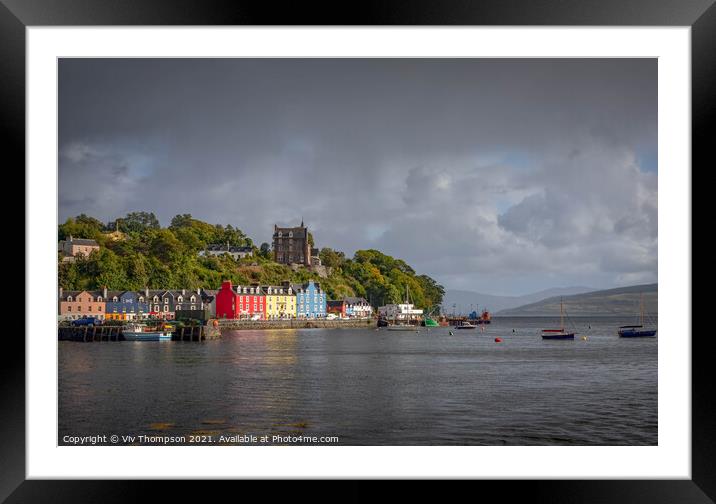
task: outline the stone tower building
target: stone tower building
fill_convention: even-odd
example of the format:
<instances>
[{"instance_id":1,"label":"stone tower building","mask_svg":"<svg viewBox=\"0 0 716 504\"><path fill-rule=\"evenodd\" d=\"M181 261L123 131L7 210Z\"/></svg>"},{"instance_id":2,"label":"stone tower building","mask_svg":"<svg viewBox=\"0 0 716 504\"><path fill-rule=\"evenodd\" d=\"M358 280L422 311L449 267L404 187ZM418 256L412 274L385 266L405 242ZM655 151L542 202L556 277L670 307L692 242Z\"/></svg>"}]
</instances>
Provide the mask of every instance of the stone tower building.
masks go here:
<instances>
[{"instance_id":1,"label":"stone tower building","mask_svg":"<svg viewBox=\"0 0 716 504\"><path fill-rule=\"evenodd\" d=\"M308 230L302 221L300 226L296 227L282 228L274 226L273 242L274 260L281 264L301 264L305 266L311 266L311 260L312 252L308 237Z\"/></svg>"}]
</instances>

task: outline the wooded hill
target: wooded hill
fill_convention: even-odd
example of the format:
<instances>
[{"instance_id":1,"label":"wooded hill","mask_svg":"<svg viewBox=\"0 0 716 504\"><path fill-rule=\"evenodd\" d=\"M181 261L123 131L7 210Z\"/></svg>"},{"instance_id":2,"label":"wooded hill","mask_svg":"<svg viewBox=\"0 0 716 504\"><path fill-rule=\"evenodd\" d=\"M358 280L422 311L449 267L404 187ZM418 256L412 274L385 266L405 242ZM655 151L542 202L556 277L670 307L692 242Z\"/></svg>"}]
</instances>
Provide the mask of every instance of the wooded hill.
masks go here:
<instances>
[{"instance_id":1,"label":"wooded hill","mask_svg":"<svg viewBox=\"0 0 716 504\"><path fill-rule=\"evenodd\" d=\"M349 259L344 253L327 248L320 249L321 262L332 269L328 278L320 278L316 273L302 267L297 271L273 261L270 246L264 242L259 248L239 229L230 225L212 225L193 218L190 214L176 215L168 227L162 228L154 213L135 212L106 224L92 217L82 214L58 226L58 239L63 241L66 237L95 239L101 248L87 257L66 263L58 253L59 285L67 290L98 289L124 290L197 288L218 289L223 279L244 285L253 283L276 285L286 281L298 283L312 279L320 283L330 299L339 299L345 296L363 296L375 306L402 301L408 285L413 302L420 308L430 309L441 304L445 289L427 275L419 275L404 261L384 254L376 250L359 250ZM201 257L197 254L209 244L227 244L234 246L248 246L253 248L253 256L237 260L230 257Z\"/></svg>"}]
</instances>

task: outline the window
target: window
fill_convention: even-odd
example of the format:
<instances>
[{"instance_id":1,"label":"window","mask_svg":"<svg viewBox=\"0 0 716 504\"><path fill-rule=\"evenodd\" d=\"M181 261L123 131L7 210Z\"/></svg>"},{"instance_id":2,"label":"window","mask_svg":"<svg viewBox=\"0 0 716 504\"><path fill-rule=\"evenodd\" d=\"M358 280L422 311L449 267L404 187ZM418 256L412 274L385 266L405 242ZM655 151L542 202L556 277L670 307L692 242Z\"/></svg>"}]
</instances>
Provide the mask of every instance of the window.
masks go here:
<instances>
[{"instance_id":1,"label":"window","mask_svg":"<svg viewBox=\"0 0 716 504\"><path fill-rule=\"evenodd\" d=\"M175 309L177 310L181 310L181 305L177 305Z\"/></svg>"},{"instance_id":2,"label":"window","mask_svg":"<svg viewBox=\"0 0 716 504\"><path fill-rule=\"evenodd\" d=\"M159 310L159 306L157 305L155 305L155 310L153 311L158 312Z\"/></svg>"},{"instance_id":3,"label":"window","mask_svg":"<svg viewBox=\"0 0 716 504\"><path fill-rule=\"evenodd\" d=\"M67 299L68 302L72 302L73 300L72 296L68 296Z\"/></svg>"},{"instance_id":4,"label":"window","mask_svg":"<svg viewBox=\"0 0 716 504\"><path fill-rule=\"evenodd\" d=\"M67 309L68 312L71 312L72 311L72 307L70 306L68 306Z\"/></svg>"},{"instance_id":5,"label":"window","mask_svg":"<svg viewBox=\"0 0 716 504\"><path fill-rule=\"evenodd\" d=\"M183 297L181 296L180 295L177 299L177 300L179 303L183 302Z\"/></svg>"},{"instance_id":6,"label":"window","mask_svg":"<svg viewBox=\"0 0 716 504\"><path fill-rule=\"evenodd\" d=\"M194 303L196 299L195 296L192 296L190 299L191 302Z\"/></svg>"},{"instance_id":7,"label":"window","mask_svg":"<svg viewBox=\"0 0 716 504\"><path fill-rule=\"evenodd\" d=\"M113 298L113 302L118 302L118 299L115 295Z\"/></svg>"},{"instance_id":8,"label":"window","mask_svg":"<svg viewBox=\"0 0 716 504\"><path fill-rule=\"evenodd\" d=\"M158 296L154 296L153 300L155 303L158 302L159 298L158 300Z\"/></svg>"},{"instance_id":9,"label":"window","mask_svg":"<svg viewBox=\"0 0 716 504\"><path fill-rule=\"evenodd\" d=\"M99 296L98 295L97 302L102 302L102 298L103 297Z\"/></svg>"},{"instance_id":10,"label":"window","mask_svg":"<svg viewBox=\"0 0 716 504\"><path fill-rule=\"evenodd\" d=\"M164 312L168 312L168 307L166 304L164 307Z\"/></svg>"}]
</instances>

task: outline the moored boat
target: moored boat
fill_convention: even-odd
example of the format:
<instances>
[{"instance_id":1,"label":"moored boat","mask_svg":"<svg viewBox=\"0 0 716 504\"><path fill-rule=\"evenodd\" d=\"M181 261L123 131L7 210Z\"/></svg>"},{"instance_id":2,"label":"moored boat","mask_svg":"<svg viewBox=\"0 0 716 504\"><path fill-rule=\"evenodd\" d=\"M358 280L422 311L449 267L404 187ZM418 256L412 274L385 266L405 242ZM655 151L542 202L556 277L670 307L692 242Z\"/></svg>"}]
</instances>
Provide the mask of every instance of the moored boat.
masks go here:
<instances>
[{"instance_id":1,"label":"moored boat","mask_svg":"<svg viewBox=\"0 0 716 504\"><path fill-rule=\"evenodd\" d=\"M574 332L565 331L564 324L564 318L563 303L561 298L560 301L560 329L542 329L542 339L549 340L573 340L575 335Z\"/></svg>"},{"instance_id":2,"label":"moored boat","mask_svg":"<svg viewBox=\"0 0 716 504\"><path fill-rule=\"evenodd\" d=\"M145 324L131 324L123 328L122 335L126 341L166 341L171 340L172 333L171 330L160 328L150 328Z\"/></svg>"},{"instance_id":3,"label":"moored boat","mask_svg":"<svg viewBox=\"0 0 716 504\"><path fill-rule=\"evenodd\" d=\"M640 295L640 324L632 325L620 326L618 330L618 335L621 337L655 337L657 330L655 329L644 329L644 311L643 294Z\"/></svg>"},{"instance_id":4,"label":"moored boat","mask_svg":"<svg viewBox=\"0 0 716 504\"><path fill-rule=\"evenodd\" d=\"M419 309L415 309L415 306L410 302L409 286L406 284L406 297L404 303L395 305L388 305L379 308L379 312L385 308L387 310L379 316L378 327L384 327L391 331L417 331L423 323L421 316L424 312ZM392 320L390 317L392 314Z\"/></svg>"},{"instance_id":5,"label":"moored boat","mask_svg":"<svg viewBox=\"0 0 716 504\"><path fill-rule=\"evenodd\" d=\"M471 322L464 321L454 326L456 330L457 329L475 329L478 327L477 326L470 323Z\"/></svg>"}]
</instances>

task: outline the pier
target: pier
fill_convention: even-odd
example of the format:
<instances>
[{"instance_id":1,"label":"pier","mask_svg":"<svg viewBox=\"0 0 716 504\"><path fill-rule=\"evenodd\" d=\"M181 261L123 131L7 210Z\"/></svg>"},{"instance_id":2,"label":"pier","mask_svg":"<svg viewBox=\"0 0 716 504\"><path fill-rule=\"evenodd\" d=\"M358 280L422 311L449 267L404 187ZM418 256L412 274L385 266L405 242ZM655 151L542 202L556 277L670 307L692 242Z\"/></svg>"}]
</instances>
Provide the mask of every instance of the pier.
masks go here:
<instances>
[{"instance_id":1,"label":"pier","mask_svg":"<svg viewBox=\"0 0 716 504\"><path fill-rule=\"evenodd\" d=\"M98 326L62 326L58 327L58 341L95 342L126 341L122 332L123 326L109 326L100 325ZM203 325L179 327L172 333L172 341L192 341L196 342L217 339L221 337L221 332L219 328L211 323L207 325Z\"/></svg>"}]
</instances>

